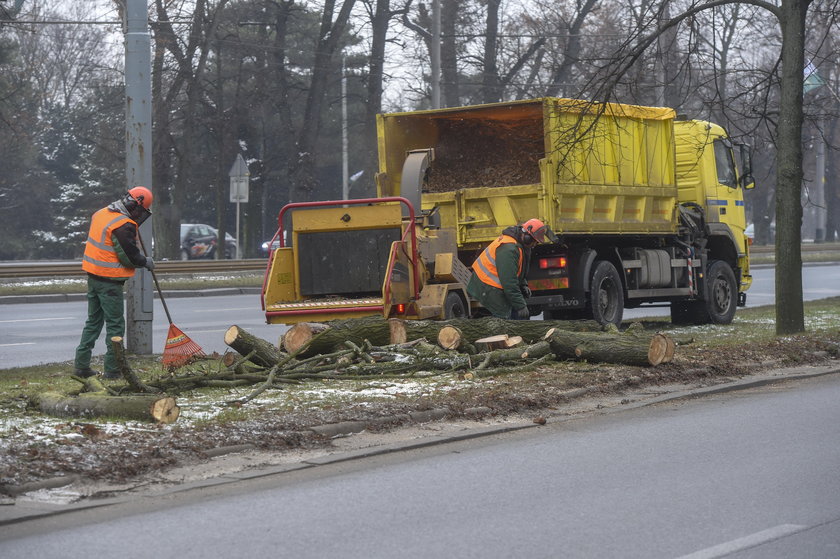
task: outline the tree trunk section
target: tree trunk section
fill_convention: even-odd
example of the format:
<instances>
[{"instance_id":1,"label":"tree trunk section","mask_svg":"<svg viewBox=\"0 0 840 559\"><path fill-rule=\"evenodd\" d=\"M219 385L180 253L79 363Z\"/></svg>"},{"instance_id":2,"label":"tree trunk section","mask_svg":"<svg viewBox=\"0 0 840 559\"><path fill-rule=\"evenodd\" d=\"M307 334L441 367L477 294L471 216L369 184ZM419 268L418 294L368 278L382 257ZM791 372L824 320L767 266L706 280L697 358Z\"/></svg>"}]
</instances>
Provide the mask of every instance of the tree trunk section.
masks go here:
<instances>
[{"instance_id":1,"label":"tree trunk section","mask_svg":"<svg viewBox=\"0 0 840 559\"><path fill-rule=\"evenodd\" d=\"M298 323L291 327L284 335L282 339L282 346L287 353L292 353L309 342L317 334L329 328L325 323Z\"/></svg>"},{"instance_id":2,"label":"tree trunk section","mask_svg":"<svg viewBox=\"0 0 840 559\"><path fill-rule=\"evenodd\" d=\"M776 256L775 283L776 307L776 335L787 335L804 331L804 310L801 265L801 236L802 214L801 193L803 176L802 135L803 111L803 77L806 16L810 0L783 0L779 7L779 19L782 35L780 104L777 131L777 157L775 213L777 228L775 243Z\"/></svg>"},{"instance_id":3,"label":"tree trunk section","mask_svg":"<svg viewBox=\"0 0 840 559\"><path fill-rule=\"evenodd\" d=\"M391 326L389 322L378 316L372 316L364 318L332 321L325 323L326 329L311 338L309 347L300 352L296 357L303 358L319 354L328 354L347 347L343 344L348 341L360 346L364 345L366 340L375 346L389 345L391 341Z\"/></svg>"},{"instance_id":4,"label":"tree trunk section","mask_svg":"<svg viewBox=\"0 0 840 559\"><path fill-rule=\"evenodd\" d=\"M528 344L542 339L547 331L553 328L561 330L592 332L598 332L602 331L602 326L593 320L567 321L509 320L492 317L485 317L476 319L453 319L445 321L400 321L405 331L406 341L422 338L429 340L437 339L439 332L445 327L450 326L456 328L461 332L463 343L474 344L477 340L490 336L504 334L511 336L519 336Z\"/></svg>"},{"instance_id":5,"label":"tree trunk section","mask_svg":"<svg viewBox=\"0 0 840 559\"><path fill-rule=\"evenodd\" d=\"M111 396L104 392L84 393L77 396L68 396L54 392L43 392L32 397L32 404L46 414L59 417L114 417L131 420L163 423L167 424L175 422L179 416L180 410L176 403L175 398L152 395Z\"/></svg>"},{"instance_id":6,"label":"tree trunk section","mask_svg":"<svg viewBox=\"0 0 840 559\"><path fill-rule=\"evenodd\" d=\"M438 343L443 349L450 350L456 350L463 343L463 335L459 329L450 325L446 325L438 332L437 339Z\"/></svg>"},{"instance_id":7,"label":"tree trunk section","mask_svg":"<svg viewBox=\"0 0 840 559\"><path fill-rule=\"evenodd\" d=\"M240 327L233 325L226 332L224 338L224 343L245 357L254 351L254 354L249 357L251 362L264 367L270 368L277 364L281 357L280 351L275 346L268 342L249 333Z\"/></svg>"},{"instance_id":8,"label":"tree trunk section","mask_svg":"<svg viewBox=\"0 0 840 559\"><path fill-rule=\"evenodd\" d=\"M640 366L654 366L665 362L674 344L669 343L667 337L661 334L655 334L651 337L636 335L632 336L608 334L595 334L552 330L545 337L555 355L559 358L571 358L584 359L591 362L597 362L616 363Z\"/></svg>"}]
</instances>

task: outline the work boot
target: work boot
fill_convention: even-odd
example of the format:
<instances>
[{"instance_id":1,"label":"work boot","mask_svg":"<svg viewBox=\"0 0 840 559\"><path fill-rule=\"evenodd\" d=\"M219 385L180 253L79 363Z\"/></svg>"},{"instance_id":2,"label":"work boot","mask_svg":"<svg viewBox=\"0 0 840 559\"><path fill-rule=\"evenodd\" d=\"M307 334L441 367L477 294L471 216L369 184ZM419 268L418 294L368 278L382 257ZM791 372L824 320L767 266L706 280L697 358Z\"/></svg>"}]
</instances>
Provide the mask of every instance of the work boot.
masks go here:
<instances>
[{"instance_id":1,"label":"work boot","mask_svg":"<svg viewBox=\"0 0 840 559\"><path fill-rule=\"evenodd\" d=\"M114 380L122 378L122 377L121 373L112 371L108 371L104 373L103 374L103 378L109 380Z\"/></svg>"},{"instance_id":2,"label":"work boot","mask_svg":"<svg viewBox=\"0 0 840 559\"><path fill-rule=\"evenodd\" d=\"M98 372L93 370L89 367L85 368L79 368L75 369L74 375L82 378L86 378L94 376L99 374Z\"/></svg>"}]
</instances>

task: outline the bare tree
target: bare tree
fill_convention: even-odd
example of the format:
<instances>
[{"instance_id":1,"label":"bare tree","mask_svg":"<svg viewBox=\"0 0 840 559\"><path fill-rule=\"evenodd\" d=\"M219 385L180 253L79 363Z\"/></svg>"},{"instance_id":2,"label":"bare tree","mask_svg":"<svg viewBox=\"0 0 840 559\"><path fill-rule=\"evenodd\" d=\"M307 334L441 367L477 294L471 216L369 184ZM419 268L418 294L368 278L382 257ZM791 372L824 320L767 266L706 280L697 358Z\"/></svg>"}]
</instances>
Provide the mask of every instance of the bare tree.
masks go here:
<instances>
[{"instance_id":1,"label":"bare tree","mask_svg":"<svg viewBox=\"0 0 840 559\"><path fill-rule=\"evenodd\" d=\"M154 46L152 86L153 106L153 181L157 198L155 227L156 249L162 257L175 258L179 257L181 209L185 203L187 190L191 180L191 170L195 159L194 142L196 138L194 130L200 97L205 93L202 79L218 23L218 15L225 7L227 0L219 0L214 4L205 0L197 0L192 6L172 5L161 0L154 0L158 20L154 26ZM184 13L189 15L185 37L176 33L169 9L192 9ZM175 117L181 119L176 129Z\"/></svg>"},{"instance_id":2,"label":"bare tree","mask_svg":"<svg viewBox=\"0 0 840 559\"><path fill-rule=\"evenodd\" d=\"M291 162L292 167L291 174L297 194L304 199L310 198L317 191L318 182L315 171L316 165L317 142L321 124L321 115L329 76L334 70L333 59L356 0L344 0L337 14L335 12L336 0L325 0L323 8L319 33L315 49L315 55L303 119L297 138L297 153Z\"/></svg>"}]
</instances>

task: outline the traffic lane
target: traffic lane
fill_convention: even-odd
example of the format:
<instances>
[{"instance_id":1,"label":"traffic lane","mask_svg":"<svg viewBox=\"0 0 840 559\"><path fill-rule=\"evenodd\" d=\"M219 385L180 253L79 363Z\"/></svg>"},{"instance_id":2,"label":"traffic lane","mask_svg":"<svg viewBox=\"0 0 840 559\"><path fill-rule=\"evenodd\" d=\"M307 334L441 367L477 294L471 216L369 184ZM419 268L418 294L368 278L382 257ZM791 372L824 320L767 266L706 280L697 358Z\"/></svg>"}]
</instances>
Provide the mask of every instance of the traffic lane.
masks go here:
<instances>
[{"instance_id":1,"label":"traffic lane","mask_svg":"<svg viewBox=\"0 0 840 559\"><path fill-rule=\"evenodd\" d=\"M86 302L63 302L13 305L0 305L0 360L4 367L24 366L72 359L86 316ZM173 298L167 299L174 323L209 352L226 350L223 340L223 333L229 326L236 324L267 340L275 342L288 327L281 325L266 325L258 294L224 296ZM810 300L840 295L840 266L834 264L823 266L807 266L803 268L803 299ZM747 294L747 306L772 305L775 299L774 284L775 268L753 269L754 284ZM158 353L163 351L168 324L160 302L157 298L154 305L153 350ZM669 307L642 307L625 310L624 319L629 320L651 316L669 316ZM94 349L94 356L105 352L104 333Z\"/></svg>"},{"instance_id":2,"label":"traffic lane","mask_svg":"<svg viewBox=\"0 0 840 559\"><path fill-rule=\"evenodd\" d=\"M803 301L808 301L825 298L840 296L840 265L834 264L826 265L809 265L802 268L803 294ZM775 304L775 267L763 267L751 270L753 281L751 288L746 292L747 296L746 308L753 308L761 306L771 305ZM624 320L629 320L653 316L670 316L670 306L644 306L633 309L625 309Z\"/></svg>"},{"instance_id":3,"label":"traffic lane","mask_svg":"<svg viewBox=\"0 0 840 559\"><path fill-rule=\"evenodd\" d=\"M840 490L836 469L840 456L840 374L816 379L554 423L539 428L335 464L167 497L165 503L149 499L131 505L132 516L123 516L118 508L87 512L83 522L69 514L57 517L42 530L26 529L27 537L0 543L3 556L78 557L128 551L128 556L191 556L247 554L258 557L587 557L718 557L762 546L762 558L834 557L840 534L824 529L840 520ZM796 541L793 555L784 543ZM17 536L13 525L4 538Z\"/></svg>"},{"instance_id":4,"label":"traffic lane","mask_svg":"<svg viewBox=\"0 0 840 559\"><path fill-rule=\"evenodd\" d=\"M84 300L71 302L0 305L0 361L3 367L16 367L73 360L87 314L87 304ZM228 349L224 342L224 333L230 326L235 324L262 338L275 342L288 327L281 325L269 325L265 323L258 295L237 295L231 296L172 298L166 300L175 325L203 348L206 353L217 352L222 353ZM154 353L163 352L169 325L160 300L155 298L153 313L152 340ZM105 354L105 329L93 349L94 356Z\"/></svg>"}]
</instances>

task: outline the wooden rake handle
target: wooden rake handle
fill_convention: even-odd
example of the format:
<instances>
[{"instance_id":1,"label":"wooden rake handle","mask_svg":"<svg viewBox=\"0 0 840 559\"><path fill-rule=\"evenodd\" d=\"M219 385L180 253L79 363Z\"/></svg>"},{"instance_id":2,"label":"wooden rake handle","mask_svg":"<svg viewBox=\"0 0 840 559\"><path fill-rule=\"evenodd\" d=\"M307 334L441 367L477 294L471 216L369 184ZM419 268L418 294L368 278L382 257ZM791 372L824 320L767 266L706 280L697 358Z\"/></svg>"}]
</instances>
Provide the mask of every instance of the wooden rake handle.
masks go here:
<instances>
[{"instance_id":1,"label":"wooden rake handle","mask_svg":"<svg viewBox=\"0 0 840 559\"><path fill-rule=\"evenodd\" d=\"M151 274L154 281L155 286L160 298L163 307L169 323L171 326L173 323L170 312L166 303L156 275L153 270L149 270ZM148 258L148 254L145 248L140 231L138 226L137 232L137 236L142 250L144 255Z\"/></svg>"}]
</instances>

